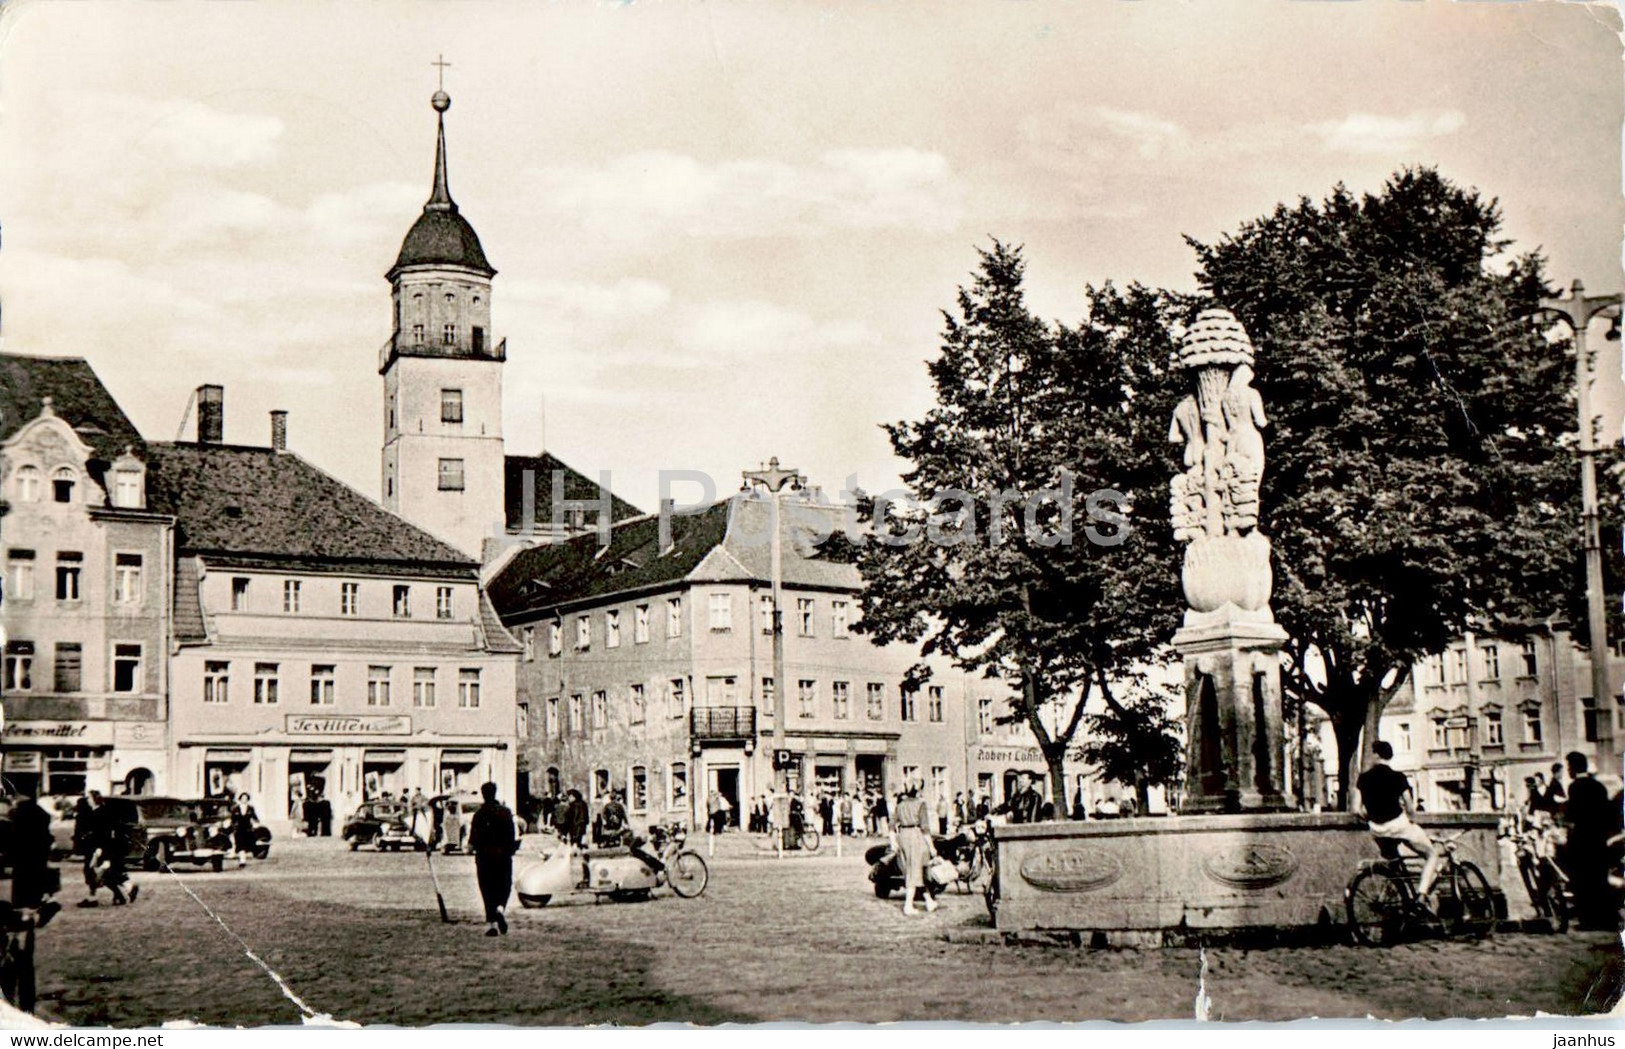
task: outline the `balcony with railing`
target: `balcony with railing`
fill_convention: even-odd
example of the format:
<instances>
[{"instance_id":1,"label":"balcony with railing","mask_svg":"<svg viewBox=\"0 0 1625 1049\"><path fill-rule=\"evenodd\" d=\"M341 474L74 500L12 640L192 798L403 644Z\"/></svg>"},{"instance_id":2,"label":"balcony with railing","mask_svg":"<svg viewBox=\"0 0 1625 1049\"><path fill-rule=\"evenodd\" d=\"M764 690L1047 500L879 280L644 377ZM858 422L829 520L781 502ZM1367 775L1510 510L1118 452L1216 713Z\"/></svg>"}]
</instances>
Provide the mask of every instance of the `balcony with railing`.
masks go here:
<instances>
[{"instance_id":1,"label":"balcony with railing","mask_svg":"<svg viewBox=\"0 0 1625 1049\"><path fill-rule=\"evenodd\" d=\"M460 332L454 344L431 341L421 336L416 337L406 332L397 332L385 341L379 352L379 372L383 372L396 357L408 357L471 358L504 361L506 354L506 338L501 338L493 347L480 329L473 329L465 333ZM481 331L476 339L474 331Z\"/></svg>"},{"instance_id":2,"label":"balcony with railing","mask_svg":"<svg viewBox=\"0 0 1625 1049\"><path fill-rule=\"evenodd\" d=\"M690 712L690 734L695 741L753 741L756 735L756 709L752 707L729 706L693 707Z\"/></svg>"}]
</instances>

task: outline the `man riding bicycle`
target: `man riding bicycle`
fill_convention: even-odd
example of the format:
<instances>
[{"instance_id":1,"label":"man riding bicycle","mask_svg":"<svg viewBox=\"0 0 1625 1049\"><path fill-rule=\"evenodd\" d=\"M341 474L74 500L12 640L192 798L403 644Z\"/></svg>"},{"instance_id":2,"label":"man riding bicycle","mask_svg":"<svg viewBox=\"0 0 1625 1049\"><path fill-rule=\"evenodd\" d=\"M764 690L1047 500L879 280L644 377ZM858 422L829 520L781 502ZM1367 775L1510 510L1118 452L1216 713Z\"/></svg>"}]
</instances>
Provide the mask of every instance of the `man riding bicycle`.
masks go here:
<instances>
[{"instance_id":1,"label":"man riding bicycle","mask_svg":"<svg viewBox=\"0 0 1625 1049\"><path fill-rule=\"evenodd\" d=\"M1442 856L1427 833L1410 820L1414 799L1408 778L1390 766L1394 748L1385 741L1378 741L1372 745L1377 760L1357 778L1356 788L1359 794L1359 813L1368 823L1369 830L1379 843L1386 839L1402 842L1425 859L1417 890L1417 899L1425 899L1436 881Z\"/></svg>"}]
</instances>

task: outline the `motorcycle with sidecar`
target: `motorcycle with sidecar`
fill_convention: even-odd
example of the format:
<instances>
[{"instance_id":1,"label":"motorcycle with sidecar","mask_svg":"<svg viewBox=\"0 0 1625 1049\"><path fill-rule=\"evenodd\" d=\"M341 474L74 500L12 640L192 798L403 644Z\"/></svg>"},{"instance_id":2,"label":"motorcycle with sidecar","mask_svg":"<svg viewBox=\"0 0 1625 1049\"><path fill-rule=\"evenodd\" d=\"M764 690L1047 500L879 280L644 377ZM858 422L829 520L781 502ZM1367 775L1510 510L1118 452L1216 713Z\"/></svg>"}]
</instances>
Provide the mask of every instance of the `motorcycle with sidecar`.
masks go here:
<instances>
[{"instance_id":1,"label":"motorcycle with sidecar","mask_svg":"<svg viewBox=\"0 0 1625 1049\"><path fill-rule=\"evenodd\" d=\"M648 899L659 886L667 884L678 897L693 898L703 893L709 881L708 866L700 855L685 848L686 833L681 825L650 827L647 851L640 840L629 836L620 845L583 849L561 840L536 863L522 870L514 884L521 906L538 909L557 896L578 893L619 902Z\"/></svg>"},{"instance_id":2,"label":"motorcycle with sidecar","mask_svg":"<svg viewBox=\"0 0 1625 1049\"><path fill-rule=\"evenodd\" d=\"M983 828L968 825L952 836L930 835L937 862L927 866L926 879L934 893L939 893L956 884L963 885L967 892L975 891L988 872L991 839ZM869 866L869 877L876 897L886 899L903 890L905 882L895 849L888 843L873 845L865 853L865 859Z\"/></svg>"}]
</instances>

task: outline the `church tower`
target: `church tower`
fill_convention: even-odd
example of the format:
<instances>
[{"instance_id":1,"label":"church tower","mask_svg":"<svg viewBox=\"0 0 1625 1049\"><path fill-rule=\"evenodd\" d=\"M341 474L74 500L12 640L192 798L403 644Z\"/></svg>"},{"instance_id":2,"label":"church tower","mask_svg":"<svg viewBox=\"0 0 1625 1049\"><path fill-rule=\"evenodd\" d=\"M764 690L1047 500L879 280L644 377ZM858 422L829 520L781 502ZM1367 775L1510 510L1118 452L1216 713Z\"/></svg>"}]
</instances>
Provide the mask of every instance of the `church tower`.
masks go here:
<instances>
[{"instance_id":1,"label":"church tower","mask_svg":"<svg viewBox=\"0 0 1625 1049\"><path fill-rule=\"evenodd\" d=\"M491 337L491 281L496 272L487 261L475 231L454 203L448 190L445 121L451 98L438 89L430 101L437 114L438 136L431 196L404 240L395 263L386 275L392 286L393 331L379 358L384 384L384 438L382 456L382 489L385 506L476 559L482 558L485 539L500 534L504 519L504 450L501 421L504 344Z\"/></svg>"}]
</instances>

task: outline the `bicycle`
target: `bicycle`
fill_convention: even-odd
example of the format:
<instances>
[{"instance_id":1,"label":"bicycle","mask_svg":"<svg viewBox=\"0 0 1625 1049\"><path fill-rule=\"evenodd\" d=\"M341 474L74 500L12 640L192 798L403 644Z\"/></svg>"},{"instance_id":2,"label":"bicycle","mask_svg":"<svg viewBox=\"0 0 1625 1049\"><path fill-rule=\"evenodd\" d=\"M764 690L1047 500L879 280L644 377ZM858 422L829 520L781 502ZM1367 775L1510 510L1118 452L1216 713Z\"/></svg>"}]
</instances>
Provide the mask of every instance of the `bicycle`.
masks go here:
<instances>
[{"instance_id":1,"label":"bicycle","mask_svg":"<svg viewBox=\"0 0 1625 1049\"><path fill-rule=\"evenodd\" d=\"M37 913L31 908L17 909L0 902L0 998L27 1014L35 1008L36 992L34 956Z\"/></svg>"},{"instance_id":2,"label":"bicycle","mask_svg":"<svg viewBox=\"0 0 1625 1049\"><path fill-rule=\"evenodd\" d=\"M1479 940L1492 933L1496 918L1494 896L1487 878L1474 862L1457 859L1460 833L1434 842L1441 854L1439 874L1430 893L1438 903L1435 912L1427 911L1417 890L1422 864L1420 857L1400 856L1396 839L1378 838L1382 859L1362 861L1346 889L1345 899L1348 922L1355 941L1364 946L1389 946L1422 929L1435 926L1447 939L1462 936Z\"/></svg>"},{"instance_id":3,"label":"bicycle","mask_svg":"<svg viewBox=\"0 0 1625 1049\"><path fill-rule=\"evenodd\" d=\"M1568 931L1573 909L1573 898L1568 876L1554 860L1547 836L1538 830L1514 829L1510 834L1521 879L1537 916L1548 918L1557 933Z\"/></svg>"}]
</instances>

